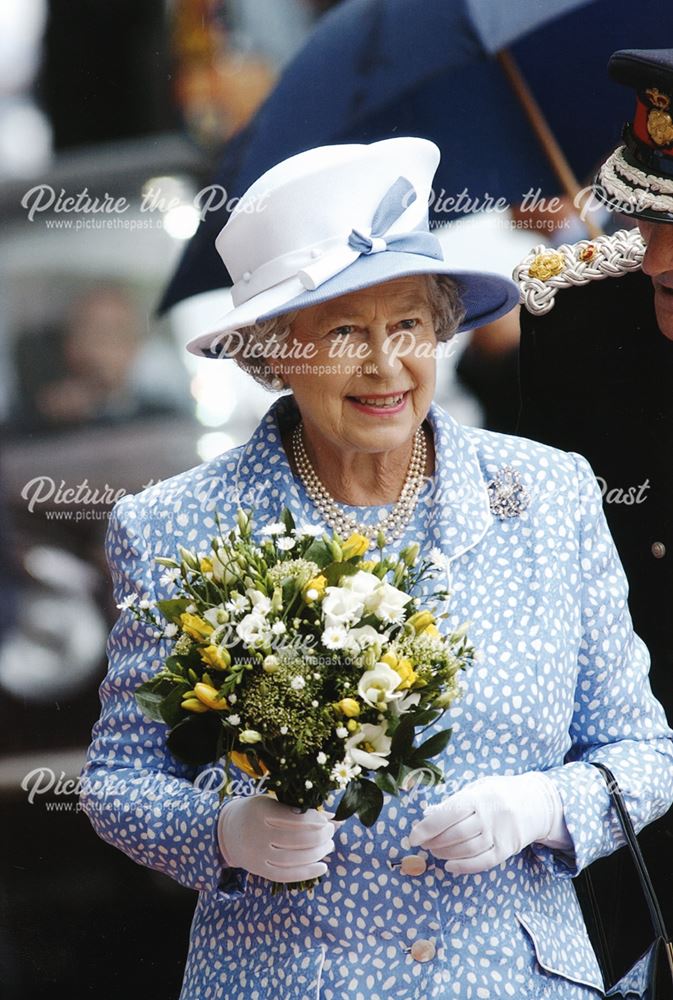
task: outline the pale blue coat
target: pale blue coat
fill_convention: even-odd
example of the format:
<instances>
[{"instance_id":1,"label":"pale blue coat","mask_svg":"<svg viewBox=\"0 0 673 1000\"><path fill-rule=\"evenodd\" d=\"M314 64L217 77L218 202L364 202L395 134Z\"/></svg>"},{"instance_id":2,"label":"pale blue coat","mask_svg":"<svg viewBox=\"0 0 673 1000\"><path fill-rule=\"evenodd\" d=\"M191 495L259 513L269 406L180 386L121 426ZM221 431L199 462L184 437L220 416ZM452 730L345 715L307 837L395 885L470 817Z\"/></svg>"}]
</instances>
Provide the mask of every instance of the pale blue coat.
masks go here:
<instances>
[{"instance_id":1,"label":"pale blue coat","mask_svg":"<svg viewBox=\"0 0 673 1000\"><path fill-rule=\"evenodd\" d=\"M199 892L180 1000L387 1000L391 998L561 998L581 1000L601 995L602 979L582 918L570 876L623 843L602 776L587 760L605 761L619 779L638 829L663 814L673 802L673 735L648 683L648 652L631 628L625 577L604 519L600 492L586 459L526 440L460 426L434 403L429 414L438 456L435 476L400 547L416 537L448 558L454 624L467 620L480 659L464 677L464 697L438 724L453 726L453 738L441 759L448 785L389 799L371 830L352 817L338 829L328 873L313 894L270 895L268 883L243 871L224 868L216 840L218 792L193 785L199 771L179 763L165 749L166 727L143 718L134 701L133 689L159 669L171 643L156 640L124 610L108 641L109 670L100 687L102 713L94 728L84 772L83 804L98 835L136 860ZM238 502L254 507L259 526L289 505L298 524L320 523L280 446L279 424L296 412L292 396L275 401L248 443L115 504L105 542L117 601L133 593L151 599L170 596L152 556L175 552L178 544L205 551L215 530L214 509L230 522ZM407 834L425 804L482 775L518 773L544 769L559 788L575 854L562 854L536 844L483 874L454 876L429 854L409 849ZM506 465L517 470L531 500L517 517L492 514L487 484ZM401 875L399 861L409 854L422 854L427 867L421 875ZM409 947L418 939L430 942L431 958L416 961Z\"/></svg>"}]
</instances>

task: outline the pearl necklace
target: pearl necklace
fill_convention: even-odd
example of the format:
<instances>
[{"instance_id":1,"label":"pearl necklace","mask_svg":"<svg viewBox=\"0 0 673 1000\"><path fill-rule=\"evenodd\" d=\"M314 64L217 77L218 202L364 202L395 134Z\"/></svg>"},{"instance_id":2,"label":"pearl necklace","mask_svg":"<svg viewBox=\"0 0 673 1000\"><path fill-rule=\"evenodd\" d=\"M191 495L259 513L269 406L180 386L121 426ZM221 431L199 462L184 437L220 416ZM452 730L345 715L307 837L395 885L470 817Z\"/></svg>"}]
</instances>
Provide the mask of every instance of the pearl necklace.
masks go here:
<instances>
[{"instance_id":1,"label":"pearl necklace","mask_svg":"<svg viewBox=\"0 0 673 1000\"><path fill-rule=\"evenodd\" d=\"M392 541L402 534L414 511L423 485L427 451L425 436L420 426L415 433L411 459L399 498L392 509L371 526L359 525L354 515L342 511L335 500L322 484L307 454L303 439L303 425L300 420L292 434L292 448L294 460L300 477L307 493L318 509L329 526L342 537L347 537L351 534L357 532L371 539L381 530L388 541Z\"/></svg>"}]
</instances>

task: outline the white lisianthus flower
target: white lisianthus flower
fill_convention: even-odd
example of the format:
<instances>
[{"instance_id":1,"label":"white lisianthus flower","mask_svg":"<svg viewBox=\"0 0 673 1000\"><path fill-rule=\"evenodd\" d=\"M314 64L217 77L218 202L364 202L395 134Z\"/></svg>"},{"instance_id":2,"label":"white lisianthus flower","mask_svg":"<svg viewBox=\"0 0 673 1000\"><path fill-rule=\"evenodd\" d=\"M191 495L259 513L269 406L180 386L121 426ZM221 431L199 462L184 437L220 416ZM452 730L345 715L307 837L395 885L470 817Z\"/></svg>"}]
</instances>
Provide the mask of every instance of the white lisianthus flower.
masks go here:
<instances>
[{"instance_id":1,"label":"white lisianthus flower","mask_svg":"<svg viewBox=\"0 0 673 1000\"><path fill-rule=\"evenodd\" d=\"M345 589L361 595L363 600L367 597L380 586L382 582L379 577L369 572L360 570L353 574L342 578L341 583L341 587Z\"/></svg>"},{"instance_id":2,"label":"white lisianthus flower","mask_svg":"<svg viewBox=\"0 0 673 1000\"><path fill-rule=\"evenodd\" d=\"M296 539L291 537L280 537L277 542L277 546L280 551L288 551L295 547L296 543Z\"/></svg>"},{"instance_id":3,"label":"white lisianthus flower","mask_svg":"<svg viewBox=\"0 0 673 1000\"><path fill-rule=\"evenodd\" d=\"M304 677L300 675L296 675L291 679L290 685L293 690L300 691L304 689L306 685L306 681Z\"/></svg>"},{"instance_id":4,"label":"white lisianthus flower","mask_svg":"<svg viewBox=\"0 0 673 1000\"><path fill-rule=\"evenodd\" d=\"M250 601L254 612L260 615L267 615L271 610L271 601L269 597L254 588L246 588L246 594Z\"/></svg>"},{"instance_id":5,"label":"white lisianthus flower","mask_svg":"<svg viewBox=\"0 0 673 1000\"><path fill-rule=\"evenodd\" d=\"M348 642L348 633L344 627L340 625L333 625L327 627L323 632L321 638L322 644L328 649L341 649L345 648Z\"/></svg>"},{"instance_id":6,"label":"white lisianthus flower","mask_svg":"<svg viewBox=\"0 0 673 1000\"><path fill-rule=\"evenodd\" d=\"M381 620L392 623L402 620L405 606L411 601L411 596L396 588L384 581L368 598L366 602L367 610L374 613Z\"/></svg>"},{"instance_id":7,"label":"white lisianthus flower","mask_svg":"<svg viewBox=\"0 0 673 1000\"><path fill-rule=\"evenodd\" d=\"M317 755L317 763L321 765L325 764L327 760L327 758L326 754L322 751L320 751Z\"/></svg>"},{"instance_id":8,"label":"white lisianthus flower","mask_svg":"<svg viewBox=\"0 0 673 1000\"><path fill-rule=\"evenodd\" d=\"M370 723L364 723L361 727L346 743L347 758L351 759L356 764L363 768L370 769L377 769L386 765L386 758L390 753L392 740L386 733L386 725L377 726Z\"/></svg>"},{"instance_id":9,"label":"white lisianthus flower","mask_svg":"<svg viewBox=\"0 0 673 1000\"><path fill-rule=\"evenodd\" d=\"M349 625L355 622L361 617L364 610L364 604L360 595L341 587L327 586L322 605L322 610L326 626Z\"/></svg>"},{"instance_id":10,"label":"white lisianthus flower","mask_svg":"<svg viewBox=\"0 0 673 1000\"><path fill-rule=\"evenodd\" d=\"M342 726L338 726L335 731L337 736L341 739L344 739L348 737L349 733L346 727Z\"/></svg>"},{"instance_id":11,"label":"white lisianthus flower","mask_svg":"<svg viewBox=\"0 0 673 1000\"><path fill-rule=\"evenodd\" d=\"M246 615L236 626L236 633L241 640L247 644L253 644L266 641L269 637L269 630L265 617L255 612Z\"/></svg>"},{"instance_id":12,"label":"white lisianthus flower","mask_svg":"<svg viewBox=\"0 0 673 1000\"><path fill-rule=\"evenodd\" d=\"M212 571L213 579L218 582L224 582L227 586L235 583L241 578L242 570L237 564L230 561L230 556L226 549L221 547L217 552L211 552L208 557L211 562L213 567Z\"/></svg>"},{"instance_id":13,"label":"white lisianthus flower","mask_svg":"<svg viewBox=\"0 0 673 1000\"><path fill-rule=\"evenodd\" d=\"M163 635L168 638L173 638L178 632L178 627L175 623L171 622L164 627Z\"/></svg>"},{"instance_id":14,"label":"white lisianthus flower","mask_svg":"<svg viewBox=\"0 0 673 1000\"><path fill-rule=\"evenodd\" d=\"M286 534L286 526L281 522L271 522L263 527L259 533L267 536L282 535Z\"/></svg>"},{"instance_id":15,"label":"white lisianthus flower","mask_svg":"<svg viewBox=\"0 0 673 1000\"><path fill-rule=\"evenodd\" d=\"M393 700L390 704L390 712L392 715L399 716L404 714L419 703L422 694L418 692L408 692L401 698L397 700Z\"/></svg>"},{"instance_id":16,"label":"white lisianthus flower","mask_svg":"<svg viewBox=\"0 0 673 1000\"><path fill-rule=\"evenodd\" d=\"M240 723L240 716L236 714L232 714L226 717L226 722L233 726L238 726Z\"/></svg>"},{"instance_id":17,"label":"white lisianthus flower","mask_svg":"<svg viewBox=\"0 0 673 1000\"><path fill-rule=\"evenodd\" d=\"M387 664L381 661L376 664L374 668L363 673L358 684L358 695L370 706L384 710L388 702L403 696L403 691L395 691L401 681L401 676Z\"/></svg>"},{"instance_id":18,"label":"white lisianthus flower","mask_svg":"<svg viewBox=\"0 0 673 1000\"><path fill-rule=\"evenodd\" d=\"M281 621L275 621L271 627L271 631L276 635L280 635L284 634L287 630L285 623Z\"/></svg>"}]
</instances>

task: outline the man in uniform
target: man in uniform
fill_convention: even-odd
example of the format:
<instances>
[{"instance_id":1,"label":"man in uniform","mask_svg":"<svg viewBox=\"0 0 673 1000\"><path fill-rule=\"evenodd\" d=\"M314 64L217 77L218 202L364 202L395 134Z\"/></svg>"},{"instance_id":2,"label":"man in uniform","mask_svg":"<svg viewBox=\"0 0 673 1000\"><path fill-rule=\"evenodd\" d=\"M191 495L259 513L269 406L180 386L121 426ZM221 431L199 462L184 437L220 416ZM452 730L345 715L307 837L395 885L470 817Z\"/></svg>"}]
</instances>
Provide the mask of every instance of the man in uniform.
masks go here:
<instances>
[{"instance_id":1,"label":"man in uniform","mask_svg":"<svg viewBox=\"0 0 673 1000\"><path fill-rule=\"evenodd\" d=\"M522 405L517 433L587 456L603 490L605 512L630 583L629 605L636 630L651 650L651 685L673 724L673 50L620 50L609 60L608 71L616 82L636 89L636 110L632 122L624 125L623 142L603 164L594 183L594 192L611 210L623 213L628 227L611 236L546 251L533 252L514 272L522 291L520 372ZM616 973L624 970L653 939L637 880L631 873L626 849L592 867ZM643 831L639 838L669 927L673 929L673 811Z\"/></svg>"}]
</instances>

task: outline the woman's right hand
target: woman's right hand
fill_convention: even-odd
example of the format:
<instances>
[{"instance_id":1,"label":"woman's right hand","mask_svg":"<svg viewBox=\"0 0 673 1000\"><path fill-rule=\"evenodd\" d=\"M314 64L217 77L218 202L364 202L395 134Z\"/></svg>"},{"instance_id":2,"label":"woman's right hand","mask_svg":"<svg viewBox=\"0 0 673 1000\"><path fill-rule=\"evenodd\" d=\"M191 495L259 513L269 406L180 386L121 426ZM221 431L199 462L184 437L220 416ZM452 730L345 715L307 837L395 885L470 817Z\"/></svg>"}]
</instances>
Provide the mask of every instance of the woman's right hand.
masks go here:
<instances>
[{"instance_id":1,"label":"woman's right hand","mask_svg":"<svg viewBox=\"0 0 673 1000\"><path fill-rule=\"evenodd\" d=\"M224 803L218 818L218 844L228 867L241 868L275 882L296 882L317 878L327 873L327 866L321 859L335 848L333 836L337 825L329 820L333 814L311 808L303 813L265 794L244 797L235 797Z\"/></svg>"}]
</instances>

